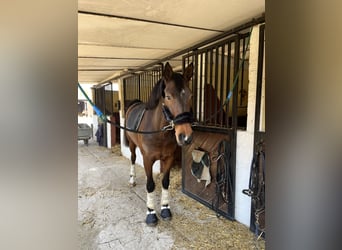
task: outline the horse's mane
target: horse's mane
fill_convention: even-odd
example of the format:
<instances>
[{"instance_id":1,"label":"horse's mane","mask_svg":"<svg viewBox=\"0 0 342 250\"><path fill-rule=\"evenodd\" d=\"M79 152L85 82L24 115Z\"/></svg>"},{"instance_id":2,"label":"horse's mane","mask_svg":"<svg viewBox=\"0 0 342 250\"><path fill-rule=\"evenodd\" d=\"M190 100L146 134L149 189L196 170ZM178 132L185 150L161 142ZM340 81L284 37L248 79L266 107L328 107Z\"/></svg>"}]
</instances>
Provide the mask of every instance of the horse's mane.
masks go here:
<instances>
[{"instance_id":1,"label":"horse's mane","mask_svg":"<svg viewBox=\"0 0 342 250\"><path fill-rule=\"evenodd\" d=\"M165 88L164 81L165 80L161 79L155 85L152 90L149 98L146 104L146 109L154 109L158 104L161 97L162 97L164 88Z\"/></svg>"},{"instance_id":2,"label":"horse's mane","mask_svg":"<svg viewBox=\"0 0 342 250\"><path fill-rule=\"evenodd\" d=\"M165 87L164 81L163 78L156 83L151 92L149 99L146 104L146 109L151 109L149 110L156 108L158 104L161 97L164 97L163 94ZM175 83L175 85L178 91L180 92L183 87L184 89L183 77L182 75L178 73L174 73L172 77Z\"/></svg>"}]
</instances>

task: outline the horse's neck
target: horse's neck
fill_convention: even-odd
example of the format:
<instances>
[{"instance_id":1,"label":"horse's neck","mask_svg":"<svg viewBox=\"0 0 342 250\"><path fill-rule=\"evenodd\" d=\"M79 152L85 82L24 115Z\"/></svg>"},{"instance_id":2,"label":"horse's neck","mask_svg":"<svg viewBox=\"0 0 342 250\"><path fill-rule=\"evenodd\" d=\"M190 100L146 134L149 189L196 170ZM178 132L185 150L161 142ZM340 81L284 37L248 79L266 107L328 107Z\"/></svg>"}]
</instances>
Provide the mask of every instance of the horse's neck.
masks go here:
<instances>
[{"instance_id":1,"label":"horse's neck","mask_svg":"<svg viewBox=\"0 0 342 250\"><path fill-rule=\"evenodd\" d=\"M152 118L151 116L152 121L151 121L155 128L156 129L160 129L167 125L167 121L166 121L164 116L162 112L162 101L159 102L159 103L154 109L150 110L151 114Z\"/></svg>"}]
</instances>

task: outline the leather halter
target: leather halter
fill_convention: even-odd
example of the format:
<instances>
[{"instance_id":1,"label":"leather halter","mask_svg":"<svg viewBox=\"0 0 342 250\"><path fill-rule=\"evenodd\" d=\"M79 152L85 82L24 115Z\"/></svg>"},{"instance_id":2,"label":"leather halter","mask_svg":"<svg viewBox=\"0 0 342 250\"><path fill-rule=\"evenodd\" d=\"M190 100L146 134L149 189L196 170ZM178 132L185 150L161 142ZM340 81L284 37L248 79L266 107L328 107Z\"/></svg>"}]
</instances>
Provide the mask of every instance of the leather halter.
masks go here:
<instances>
[{"instance_id":1,"label":"leather halter","mask_svg":"<svg viewBox=\"0 0 342 250\"><path fill-rule=\"evenodd\" d=\"M168 107L164 104L162 106L162 111L165 118L170 124L177 125L181 124L188 123L192 124L194 121L193 114L190 112L184 112L174 117Z\"/></svg>"}]
</instances>

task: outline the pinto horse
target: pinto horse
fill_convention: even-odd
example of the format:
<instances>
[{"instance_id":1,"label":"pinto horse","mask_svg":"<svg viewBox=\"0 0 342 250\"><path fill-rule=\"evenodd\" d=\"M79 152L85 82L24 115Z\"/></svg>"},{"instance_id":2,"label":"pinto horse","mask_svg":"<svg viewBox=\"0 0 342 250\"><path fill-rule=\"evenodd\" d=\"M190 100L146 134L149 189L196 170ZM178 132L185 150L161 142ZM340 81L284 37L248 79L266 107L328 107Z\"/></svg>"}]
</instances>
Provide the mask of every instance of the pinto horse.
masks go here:
<instances>
[{"instance_id":1,"label":"pinto horse","mask_svg":"<svg viewBox=\"0 0 342 250\"><path fill-rule=\"evenodd\" d=\"M169 182L170 170L174 161L175 153L177 145L182 146L191 143L193 131L191 125L193 121L192 116L190 112L191 92L189 88L189 81L193 74L193 64L191 63L185 70L183 74L175 73L169 63L166 63L162 77L153 88L151 94L147 103L137 102L131 105L126 112L126 127L133 127L135 123L135 129L142 131L156 131L160 130L169 124L173 129L158 133L144 134L126 131L126 136L131 153L131 161L130 178L129 182L131 186L135 186L135 173L136 147L139 147L143 157L143 163L147 179L146 187L147 191L147 209L146 224L150 226L156 225L158 221L155 210L155 183L153 179L152 167L155 161L160 160L161 174L163 172L161 202L161 211L160 215L163 220L170 220L172 216L170 209L168 188Z\"/></svg>"}]
</instances>

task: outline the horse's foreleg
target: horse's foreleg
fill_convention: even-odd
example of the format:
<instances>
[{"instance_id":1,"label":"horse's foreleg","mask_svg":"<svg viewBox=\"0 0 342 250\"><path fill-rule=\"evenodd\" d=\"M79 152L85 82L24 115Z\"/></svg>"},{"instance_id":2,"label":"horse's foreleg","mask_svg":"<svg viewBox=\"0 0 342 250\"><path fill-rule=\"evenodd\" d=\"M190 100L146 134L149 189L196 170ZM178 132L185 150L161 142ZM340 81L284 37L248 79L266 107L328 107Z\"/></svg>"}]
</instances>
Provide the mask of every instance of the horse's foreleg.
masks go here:
<instances>
[{"instance_id":1,"label":"horse's foreleg","mask_svg":"<svg viewBox=\"0 0 342 250\"><path fill-rule=\"evenodd\" d=\"M153 179L152 167L153 163L152 161L146 160L144 158L144 168L146 173L147 179L146 187L147 191L147 202L146 200L147 209L146 224L150 226L154 226L157 224L158 220L155 210L155 183Z\"/></svg>"},{"instance_id":2,"label":"horse's foreleg","mask_svg":"<svg viewBox=\"0 0 342 250\"><path fill-rule=\"evenodd\" d=\"M168 173L164 173L162 181L162 191L161 204L162 206L166 206L169 205L169 193L168 189L169 185L169 179L170 171L166 172Z\"/></svg>"},{"instance_id":3,"label":"horse's foreleg","mask_svg":"<svg viewBox=\"0 0 342 250\"><path fill-rule=\"evenodd\" d=\"M131 161L130 174L129 185L131 186L135 186L136 184L136 175L135 168L136 154L135 149L136 151L136 146L132 141L131 143L130 141L129 146L131 153Z\"/></svg>"},{"instance_id":4,"label":"horse's foreleg","mask_svg":"<svg viewBox=\"0 0 342 250\"><path fill-rule=\"evenodd\" d=\"M163 164L163 172L162 187L161 206L161 216L163 220L169 220L173 217L172 216L170 209L170 205L169 189L168 191L169 185L169 179L171 166L173 162L173 158L171 157L161 163Z\"/></svg>"}]
</instances>

